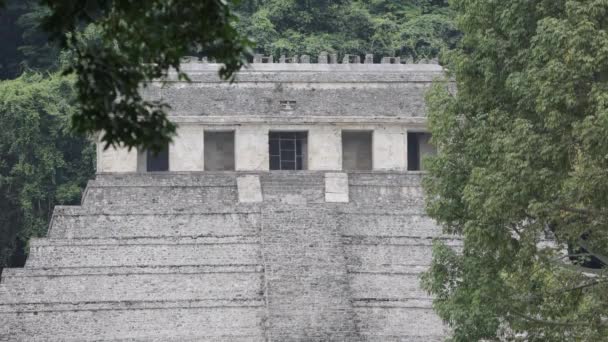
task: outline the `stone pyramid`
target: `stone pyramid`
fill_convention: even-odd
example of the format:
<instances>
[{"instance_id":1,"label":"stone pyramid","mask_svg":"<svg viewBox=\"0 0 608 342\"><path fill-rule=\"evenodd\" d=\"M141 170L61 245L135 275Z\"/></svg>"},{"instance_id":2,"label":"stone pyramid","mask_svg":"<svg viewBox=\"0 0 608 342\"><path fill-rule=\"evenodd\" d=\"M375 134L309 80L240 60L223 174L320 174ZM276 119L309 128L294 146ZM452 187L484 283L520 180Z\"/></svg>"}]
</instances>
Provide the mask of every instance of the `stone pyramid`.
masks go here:
<instances>
[{"instance_id":1,"label":"stone pyramid","mask_svg":"<svg viewBox=\"0 0 608 342\"><path fill-rule=\"evenodd\" d=\"M126 154L100 155L97 176L86 187L81 206L59 206L55 208L47 238L32 240L25 269L4 269L0 281L0 341L363 341L441 341L448 331L431 309L431 299L419 286L419 276L430 264L432 238L443 238L438 227L425 215L420 172L394 169L349 172L318 167L311 151L309 170L287 171L268 171L267 160L261 170L249 168L251 155L239 155L237 142L236 171L170 170L166 172L139 172L129 163L138 162ZM351 74L351 79L374 77ZM171 162L171 168L186 163ZM269 75L255 75L256 81Z\"/></svg>"}]
</instances>

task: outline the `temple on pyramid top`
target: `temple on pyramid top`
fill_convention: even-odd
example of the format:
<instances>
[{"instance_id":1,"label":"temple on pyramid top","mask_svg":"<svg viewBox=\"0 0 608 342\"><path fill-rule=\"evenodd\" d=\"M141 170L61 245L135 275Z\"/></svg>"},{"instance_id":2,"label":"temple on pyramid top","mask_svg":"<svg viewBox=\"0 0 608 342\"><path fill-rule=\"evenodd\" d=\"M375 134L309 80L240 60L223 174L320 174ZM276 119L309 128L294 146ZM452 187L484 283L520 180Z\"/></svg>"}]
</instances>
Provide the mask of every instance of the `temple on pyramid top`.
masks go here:
<instances>
[{"instance_id":1,"label":"temple on pyramid top","mask_svg":"<svg viewBox=\"0 0 608 342\"><path fill-rule=\"evenodd\" d=\"M432 81L442 75L442 68L436 64L402 64L398 58L383 58L381 63L372 63L372 57L368 55L365 63L347 55L340 64L334 55L320 55L317 63L310 63L307 56L284 58L272 64L272 58L256 55L254 62L239 72L234 83L228 83L217 77L220 65L192 59L181 66L193 82L180 81L174 76L150 85L144 90L148 100L160 100L170 105L170 119L178 125L177 138L158 156L141 151L122 149L103 150L103 145L99 143L97 171L102 173L176 171L263 171L286 170L364 171L415 171L423 169L422 156L433 152L426 129L426 113L423 96Z\"/></svg>"}]
</instances>

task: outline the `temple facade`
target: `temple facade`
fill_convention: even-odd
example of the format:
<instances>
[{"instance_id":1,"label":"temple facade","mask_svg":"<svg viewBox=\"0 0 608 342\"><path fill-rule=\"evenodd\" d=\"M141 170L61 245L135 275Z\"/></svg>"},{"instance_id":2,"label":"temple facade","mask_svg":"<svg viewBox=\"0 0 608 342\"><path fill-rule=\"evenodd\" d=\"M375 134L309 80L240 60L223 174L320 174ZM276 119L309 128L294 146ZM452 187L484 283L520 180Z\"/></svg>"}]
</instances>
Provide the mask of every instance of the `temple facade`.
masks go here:
<instances>
[{"instance_id":1,"label":"temple facade","mask_svg":"<svg viewBox=\"0 0 608 342\"><path fill-rule=\"evenodd\" d=\"M182 65L192 82L179 81L173 74L142 89L146 98L170 104L170 119L178 125L176 138L159 154L121 148L104 150L98 143L96 178L88 183L80 206L56 206L46 238L32 240L24 269L5 269L0 282L0 341L443 341L449 333L431 308L432 299L419 287L419 276L430 264L432 238L443 239L455 247L459 242L441 234L440 228L424 214L424 199L420 184L424 169L424 156L435 153L427 131L424 95L433 80L444 73L437 64L404 64L397 58L383 58L381 63L373 63L373 57L345 56L340 64L334 55L323 54L312 64L309 57L283 58L273 63L272 57L256 56L252 64L238 73L234 84L218 78L219 65L191 59Z\"/></svg>"}]
</instances>

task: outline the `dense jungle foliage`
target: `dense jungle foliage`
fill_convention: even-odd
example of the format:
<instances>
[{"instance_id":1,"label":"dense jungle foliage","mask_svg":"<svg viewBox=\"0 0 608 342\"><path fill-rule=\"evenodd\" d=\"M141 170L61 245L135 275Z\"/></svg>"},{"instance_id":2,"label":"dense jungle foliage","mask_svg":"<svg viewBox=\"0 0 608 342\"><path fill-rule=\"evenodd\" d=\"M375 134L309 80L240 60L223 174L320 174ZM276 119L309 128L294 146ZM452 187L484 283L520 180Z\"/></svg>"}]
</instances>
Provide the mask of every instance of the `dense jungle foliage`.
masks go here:
<instances>
[{"instance_id":1,"label":"dense jungle foliage","mask_svg":"<svg viewBox=\"0 0 608 342\"><path fill-rule=\"evenodd\" d=\"M241 18L239 28L257 43L256 50L265 54L277 56L283 55L290 56L306 54L315 59L321 51L336 53L340 56L347 54L365 55L372 52L378 62L381 56L398 56L415 60L437 57L443 49L454 47L460 36L452 19L453 15L446 0L369 0L365 1L349 0L248 0L242 2L238 8Z\"/></svg>"},{"instance_id":2,"label":"dense jungle foliage","mask_svg":"<svg viewBox=\"0 0 608 342\"><path fill-rule=\"evenodd\" d=\"M45 235L54 204L78 204L83 186L92 175L95 155L93 145L81 136L74 134L70 128L70 117L75 112L73 81L70 77L53 74L44 76L38 73L26 72L16 79L0 82L0 225L0 266L7 266L12 260L16 265L24 261L17 255L24 254L23 250L18 250L16 256L11 257L17 247L23 249L30 237Z\"/></svg>"},{"instance_id":3,"label":"dense jungle foliage","mask_svg":"<svg viewBox=\"0 0 608 342\"><path fill-rule=\"evenodd\" d=\"M451 2L458 14L458 22L464 37L458 48L447 53L446 62L457 87L438 84L428 96L430 130L440 153L430 161L425 181L429 214L440 222L446 232L461 235L464 243L461 254L440 243L435 246L432 266L424 279L425 286L435 297L434 306L437 313L454 328L454 341L608 341L608 2L601 0L537 0L516 1L456 0Z\"/></svg>"}]
</instances>

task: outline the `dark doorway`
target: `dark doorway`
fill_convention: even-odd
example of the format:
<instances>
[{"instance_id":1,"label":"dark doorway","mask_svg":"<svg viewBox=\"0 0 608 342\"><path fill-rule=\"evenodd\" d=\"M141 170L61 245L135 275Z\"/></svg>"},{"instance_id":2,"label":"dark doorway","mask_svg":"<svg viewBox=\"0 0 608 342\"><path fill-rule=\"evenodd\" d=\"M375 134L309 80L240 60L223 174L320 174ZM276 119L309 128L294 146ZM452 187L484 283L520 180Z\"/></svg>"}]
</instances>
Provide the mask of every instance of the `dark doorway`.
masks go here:
<instances>
[{"instance_id":1,"label":"dark doorway","mask_svg":"<svg viewBox=\"0 0 608 342\"><path fill-rule=\"evenodd\" d=\"M411 171L417 171L424 170L424 157L428 155L432 155L436 154L436 148L432 145L430 143L431 134L424 132L407 132L407 169Z\"/></svg>"},{"instance_id":2,"label":"dark doorway","mask_svg":"<svg viewBox=\"0 0 608 342\"><path fill-rule=\"evenodd\" d=\"M17 239L15 248L10 258L9 265L11 267L24 267L26 260L26 244L21 239Z\"/></svg>"},{"instance_id":3,"label":"dark doorway","mask_svg":"<svg viewBox=\"0 0 608 342\"><path fill-rule=\"evenodd\" d=\"M169 155L168 146L165 146L161 151L157 153L153 153L152 151L147 151L146 156L146 170L149 172L160 172L169 170Z\"/></svg>"},{"instance_id":4,"label":"dark doorway","mask_svg":"<svg viewBox=\"0 0 608 342\"><path fill-rule=\"evenodd\" d=\"M342 131L342 166L343 170L372 170L372 131Z\"/></svg>"},{"instance_id":5,"label":"dark doorway","mask_svg":"<svg viewBox=\"0 0 608 342\"><path fill-rule=\"evenodd\" d=\"M232 131L227 132L205 131L204 134L204 169L207 171L227 171L235 169L234 136L234 132Z\"/></svg>"}]
</instances>

